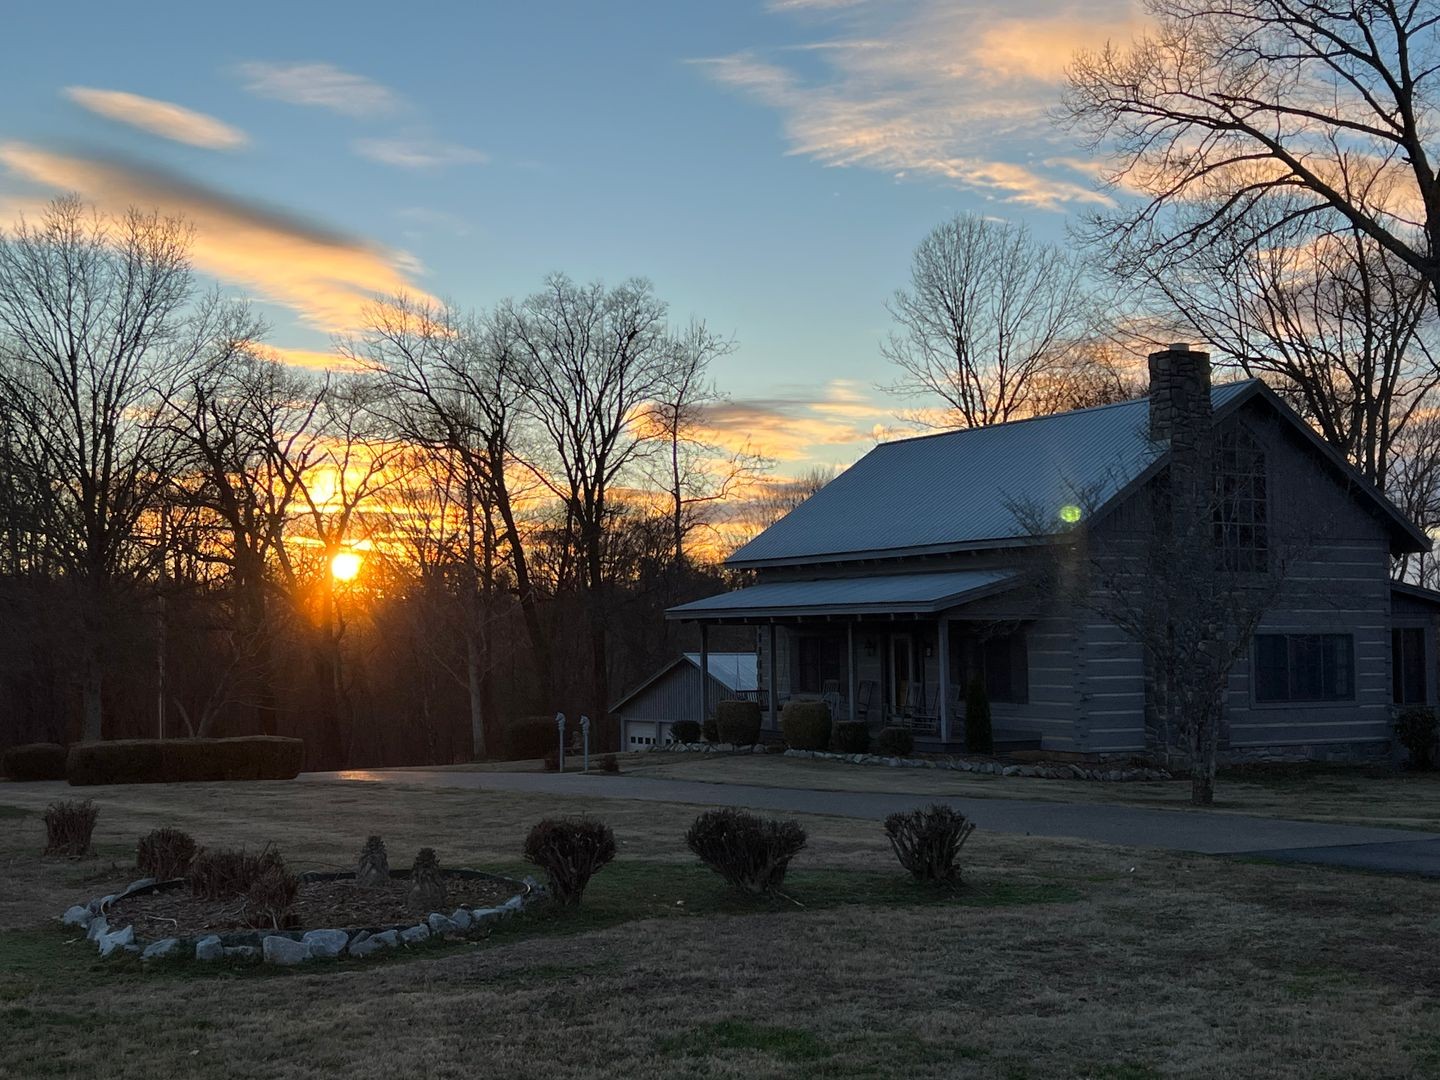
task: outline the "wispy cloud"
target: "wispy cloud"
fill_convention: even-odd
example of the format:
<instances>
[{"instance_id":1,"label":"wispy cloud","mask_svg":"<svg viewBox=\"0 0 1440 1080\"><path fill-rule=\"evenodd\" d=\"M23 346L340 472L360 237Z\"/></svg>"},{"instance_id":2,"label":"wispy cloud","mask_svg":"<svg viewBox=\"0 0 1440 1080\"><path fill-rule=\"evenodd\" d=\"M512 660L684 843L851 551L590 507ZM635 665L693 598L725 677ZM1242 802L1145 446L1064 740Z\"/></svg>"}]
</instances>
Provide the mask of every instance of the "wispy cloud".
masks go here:
<instances>
[{"instance_id":1,"label":"wispy cloud","mask_svg":"<svg viewBox=\"0 0 1440 1080\"><path fill-rule=\"evenodd\" d=\"M245 89L258 96L300 105L324 108L352 117L368 117L392 114L401 108L401 99L392 89L367 77L346 71L326 62L282 63L253 61L239 65L238 71L245 80Z\"/></svg>"},{"instance_id":2,"label":"wispy cloud","mask_svg":"<svg viewBox=\"0 0 1440 1080\"><path fill-rule=\"evenodd\" d=\"M427 139L401 137L397 138L366 138L356 140L353 145L355 152L361 156L385 164L409 169L424 170L459 164L485 164L489 159L483 152L462 145Z\"/></svg>"},{"instance_id":3,"label":"wispy cloud","mask_svg":"<svg viewBox=\"0 0 1440 1080\"><path fill-rule=\"evenodd\" d=\"M734 399L706 408L704 420L705 438L730 450L747 449L786 465L852 457L891 433L894 417L889 405L870 399L868 388L847 380L831 380L819 393L796 391L765 398Z\"/></svg>"},{"instance_id":4,"label":"wispy cloud","mask_svg":"<svg viewBox=\"0 0 1440 1080\"><path fill-rule=\"evenodd\" d=\"M242 286L260 297L293 309L308 324L329 331L353 330L365 324L367 307L375 297L405 292L424 296L411 279L419 264L404 252L390 251L286 214L204 187L182 177L118 160L63 154L20 142L0 143L0 164L21 180L53 192L75 192L105 213L118 214L137 206L184 218L196 230L190 255L198 269L221 280ZM35 206L13 200L2 208L11 214Z\"/></svg>"},{"instance_id":5,"label":"wispy cloud","mask_svg":"<svg viewBox=\"0 0 1440 1080\"><path fill-rule=\"evenodd\" d=\"M64 92L69 99L90 112L171 140L203 148L229 150L243 146L249 141L244 132L215 118L179 105L122 91L70 85Z\"/></svg>"},{"instance_id":6,"label":"wispy cloud","mask_svg":"<svg viewBox=\"0 0 1440 1080\"><path fill-rule=\"evenodd\" d=\"M1073 50L1131 37L1139 23L1130 0L1103 0L1062 9L1040 0L1016 0L1002 11L939 0L917 0L908 4L791 4L786 6L836 8L842 30L837 36L799 44L778 54L749 51L695 61L713 80L779 112L791 153L809 156L827 165L870 168L901 177L928 178L1004 200L1049 209L1075 203L1109 201L1060 156L1068 144L1047 118Z\"/></svg>"},{"instance_id":7,"label":"wispy cloud","mask_svg":"<svg viewBox=\"0 0 1440 1080\"><path fill-rule=\"evenodd\" d=\"M332 352L281 347L274 347L265 351L271 360L281 363L311 370L338 371L366 371L371 370L370 366L361 361Z\"/></svg>"}]
</instances>

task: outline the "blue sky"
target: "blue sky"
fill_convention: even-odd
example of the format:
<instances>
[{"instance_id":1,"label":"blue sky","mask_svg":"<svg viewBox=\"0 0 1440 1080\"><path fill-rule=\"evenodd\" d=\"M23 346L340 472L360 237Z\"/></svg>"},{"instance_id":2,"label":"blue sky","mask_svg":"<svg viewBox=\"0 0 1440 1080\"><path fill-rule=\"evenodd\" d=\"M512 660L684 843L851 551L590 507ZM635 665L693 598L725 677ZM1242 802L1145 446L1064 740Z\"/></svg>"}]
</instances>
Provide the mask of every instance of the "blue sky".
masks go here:
<instances>
[{"instance_id":1,"label":"blue sky","mask_svg":"<svg viewBox=\"0 0 1440 1080\"><path fill-rule=\"evenodd\" d=\"M68 189L110 208L145 203L189 217L197 226L196 264L231 290L261 298L275 346L298 361L326 351L332 334L352 328L365 296L404 287L478 308L533 289L553 269L579 278L649 276L679 321L698 315L739 343L715 374L735 403L723 422L754 435L792 472L818 461L849 462L900 406L873 389L889 377L877 348L887 328L884 298L904 280L910 250L934 223L966 209L1030 223L1043 237L1062 239L1066 215L1102 200L1083 152L1047 120L1071 48L1127 36L1136 24L1128 0L1100 0L1069 6L1026 0L797 0L596 4L294 4L230 6L185 3L25 5L6 13L11 47L0 73L0 210L8 216Z\"/></svg>"}]
</instances>

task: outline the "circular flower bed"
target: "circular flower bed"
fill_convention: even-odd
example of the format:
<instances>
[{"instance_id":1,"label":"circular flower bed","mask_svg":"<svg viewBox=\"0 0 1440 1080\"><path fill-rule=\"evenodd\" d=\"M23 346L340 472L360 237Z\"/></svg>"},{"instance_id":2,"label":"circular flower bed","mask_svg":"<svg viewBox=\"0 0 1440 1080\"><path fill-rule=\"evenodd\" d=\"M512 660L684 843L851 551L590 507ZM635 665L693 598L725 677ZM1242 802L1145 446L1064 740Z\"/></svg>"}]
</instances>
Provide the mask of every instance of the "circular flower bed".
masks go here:
<instances>
[{"instance_id":1,"label":"circular flower bed","mask_svg":"<svg viewBox=\"0 0 1440 1080\"><path fill-rule=\"evenodd\" d=\"M143 878L119 893L70 908L61 918L63 924L84 930L103 957L118 951L137 953L145 960L193 955L197 960L246 960L288 965L343 956L365 957L386 949L420 944L433 936L454 937L479 936L496 922L519 913L543 897L543 889L531 878L518 880L474 870L443 869L447 906L456 905L450 913L431 912L419 919L407 906L409 871L392 872L388 883L362 888L355 883L355 873L308 873L299 875L300 889L292 912L296 928L254 929L244 925L243 906L227 900L206 900L190 894L184 879L159 882Z\"/></svg>"}]
</instances>

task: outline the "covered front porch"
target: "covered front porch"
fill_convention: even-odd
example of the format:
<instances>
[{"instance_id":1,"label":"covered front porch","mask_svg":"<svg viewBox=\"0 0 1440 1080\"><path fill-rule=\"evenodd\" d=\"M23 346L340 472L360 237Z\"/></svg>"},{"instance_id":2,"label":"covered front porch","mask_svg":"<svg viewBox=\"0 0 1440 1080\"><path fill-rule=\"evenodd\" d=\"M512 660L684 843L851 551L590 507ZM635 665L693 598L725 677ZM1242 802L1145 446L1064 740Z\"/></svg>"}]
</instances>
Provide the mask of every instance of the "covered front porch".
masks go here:
<instances>
[{"instance_id":1,"label":"covered front porch","mask_svg":"<svg viewBox=\"0 0 1440 1080\"><path fill-rule=\"evenodd\" d=\"M825 700L837 721L863 722L873 729L904 726L925 743L947 746L962 741L966 688L977 678L998 708L1027 701L1028 681L1024 619L998 617L971 608L976 602L1013 588L1019 576L1007 569L776 582L753 586L672 609L668 617L699 624L702 666L706 663L711 625L756 625L760 700L767 729L778 731L780 711L789 699ZM1010 744L1029 742L1021 732L1011 732Z\"/></svg>"}]
</instances>

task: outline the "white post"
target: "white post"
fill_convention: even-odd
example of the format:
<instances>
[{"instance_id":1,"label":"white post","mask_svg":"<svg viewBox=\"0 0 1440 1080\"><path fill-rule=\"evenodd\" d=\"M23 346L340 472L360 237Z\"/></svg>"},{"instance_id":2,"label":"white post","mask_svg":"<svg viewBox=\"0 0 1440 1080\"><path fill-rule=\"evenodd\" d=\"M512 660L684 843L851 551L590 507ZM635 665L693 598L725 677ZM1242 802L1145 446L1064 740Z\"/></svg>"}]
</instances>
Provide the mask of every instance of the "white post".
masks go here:
<instances>
[{"instance_id":1,"label":"white post","mask_svg":"<svg viewBox=\"0 0 1440 1080\"><path fill-rule=\"evenodd\" d=\"M590 720L587 715L582 715L580 722L582 727L583 749L583 771L588 772L589 742Z\"/></svg>"},{"instance_id":2,"label":"white post","mask_svg":"<svg viewBox=\"0 0 1440 1080\"><path fill-rule=\"evenodd\" d=\"M708 700L709 696L708 675L708 624L701 622L700 627L700 648L702 680L701 685L699 721L703 727L708 717Z\"/></svg>"},{"instance_id":3,"label":"white post","mask_svg":"<svg viewBox=\"0 0 1440 1080\"><path fill-rule=\"evenodd\" d=\"M857 719L857 705L858 689L855 641L855 623L852 619L847 626L847 667L848 677L849 719L853 724Z\"/></svg>"},{"instance_id":4,"label":"white post","mask_svg":"<svg viewBox=\"0 0 1440 1080\"><path fill-rule=\"evenodd\" d=\"M767 690L771 729L777 731L779 727L777 675L777 635L776 624L772 621L769 625L768 643L769 647L768 661Z\"/></svg>"},{"instance_id":5,"label":"white post","mask_svg":"<svg viewBox=\"0 0 1440 1080\"><path fill-rule=\"evenodd\" d=\"M563 713L556 713L556 720L558 735L558 771L563 773L564 769L565 741L564 736L566 723L566 719Z\"/></svg>"},{"instance_id":6,"label":"white post","mask_svg":"<svg viewBox=\"0 0 1440 1080\"><path fill-rule=\"evenodd\" d=\"M949 742L950 736L950 720L949 709L950 687L950 662L949 619L943 616L939 620L937 649L939 664L938 688L939 692L939 718L940 738L943 743Z\"/></svg>"}]
</instances>

